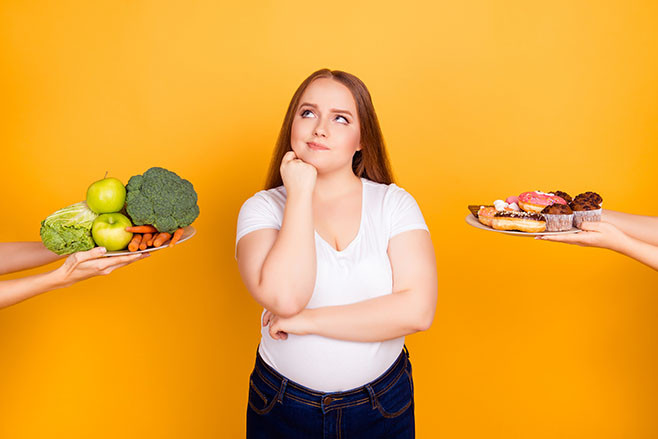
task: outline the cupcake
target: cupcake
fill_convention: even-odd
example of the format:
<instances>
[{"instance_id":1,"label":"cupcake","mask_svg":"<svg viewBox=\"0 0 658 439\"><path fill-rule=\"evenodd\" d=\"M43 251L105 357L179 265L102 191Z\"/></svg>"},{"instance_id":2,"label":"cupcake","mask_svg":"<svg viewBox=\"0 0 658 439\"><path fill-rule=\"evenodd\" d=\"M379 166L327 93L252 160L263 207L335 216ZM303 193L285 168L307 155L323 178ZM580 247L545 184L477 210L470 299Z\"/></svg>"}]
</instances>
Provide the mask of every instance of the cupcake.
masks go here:
<instances>
[{"instance_id":1,"label":"cupcake","mask_svg":"<svg viewBox=\"0 0 658 439\"><path fill-rule=\"evenodd\" d=\"M543 214L546 219L546 231L549 232L568 231L572 228L574 217L574 212L568 205L554 204L544 208L541 213Z\"/></svg>"},{"instance_id":2,"label":"cupcake","mask_svg":"<svg viewBox=\"0 0 658 439\"><path fill-rule=\"evenodd\" d=\"M567 202L568 203L569 203L574 200L572 198L568 193L561 191L553 191L551 193L561 198Z\"/></svg>"},{"instance_id":3,"label":"cupcake","mask_svg":"<svg viewBox=\"0 0 658 439\"><path fill-rule=\"evenodd\" d=\"M574 227L581 228L582 223L586 221L601 221L601 212L602 210L600 206L591 201L582 199L578 200L574 199L570 206L574 212Z\"/></svg>"},{"instance_id":4,"label":"cupcake","mask_svg":"<svg viewBox=\"0 0 658 439\"><path fill-rule=\"evenodd\" d=\"M588 201L600 207L602 206L602 197L598 194L594 192L585 192L576 196L573 201L577 201L581 202L584 201Z\"/></svg>"}]
</instances>

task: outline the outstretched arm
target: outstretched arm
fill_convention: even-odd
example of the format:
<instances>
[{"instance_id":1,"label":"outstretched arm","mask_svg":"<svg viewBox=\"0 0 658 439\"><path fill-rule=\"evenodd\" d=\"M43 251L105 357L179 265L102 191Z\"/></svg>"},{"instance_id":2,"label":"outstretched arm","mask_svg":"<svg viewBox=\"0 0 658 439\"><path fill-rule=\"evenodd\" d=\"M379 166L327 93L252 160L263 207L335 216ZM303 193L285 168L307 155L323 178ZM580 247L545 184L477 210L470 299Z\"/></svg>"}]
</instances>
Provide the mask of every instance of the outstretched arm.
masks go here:
<instances>
[{"instance_id":1,"label":"outstretched arm","mask_svg":"<svg viewBox=\"0 0 658 439\"><path fill-rule=\"evenodd\" d=\"M627 235L637 240L643 241L652 245L658 246L658 217L631 214L627 213L609 210L603 210L602 215L602 221L612 224Z\"/></svg>"},{"instance_id":2,"label":"outstretched arm","mask_svg":"<svg viewBox=\"0 0 658 439\"><path fill-rule=\"evenodd\" d=\"M45 292L58 288L69 286L77 282L94 276L109 274L114 270L148 256L148 253L137 254L125 256L102 258L101 256L105 253L105 249L100 246L88 251L71 254L59 268L49 272L12 280L0 281L0 308L4 308Z\"/></svg>"},{"instance_id":3,"label":"outstretched arm","mask_svg":"<svg viewBox=\"0 0 658 439\"><path fill-rule=\"evenodd\" d=\"M554 235L545 235L536 238L538 239L573 244L590 247L598 247L613 250L637 260L642 263L658 271L658 246L649 243L626 234L612 224L605 222L584 222L581 227L583 231L574 234Z\"/></svg>"},{"instance_id":4,"label":"outstretched arm","mask_svg":"<svg viewBox=\"0 0 658 439\"><path fill-rule=\"evenodd\" d=\"M65 257L56 254L47 249L42 242L10 242L8 243L0 243L0 275L6 274L42 266Z\"/></svg>"}]
</instances>

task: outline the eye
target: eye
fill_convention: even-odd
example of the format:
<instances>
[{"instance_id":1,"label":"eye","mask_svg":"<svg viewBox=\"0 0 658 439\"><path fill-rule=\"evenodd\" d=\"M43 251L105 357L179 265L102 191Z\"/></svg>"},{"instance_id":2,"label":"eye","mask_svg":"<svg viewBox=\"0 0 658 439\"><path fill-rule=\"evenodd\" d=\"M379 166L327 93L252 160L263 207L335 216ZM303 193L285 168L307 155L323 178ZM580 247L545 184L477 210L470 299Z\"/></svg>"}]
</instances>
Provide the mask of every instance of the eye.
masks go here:
<instances>
[{"instance_id":1,"label":"eye","mask_svg":"<svg viewBox=\"0 0 658 439\"><path fill-rule=\"evenodd\" d=\"M305 118L306 117L309 115L313 115L312 111L311 111L307 109L303 109L301 113L301 117Z\"/></svg>"},{"instance_id":2,"label":"eye","mask_svg":"<svg viewBox=\"0 0 658 439\"><path fill-rule=\"evenodd\" d=\"M341 123L347 124L350 122L345 117L341 115L337 115L335 119Z\"/></svg>"}]
</instances>

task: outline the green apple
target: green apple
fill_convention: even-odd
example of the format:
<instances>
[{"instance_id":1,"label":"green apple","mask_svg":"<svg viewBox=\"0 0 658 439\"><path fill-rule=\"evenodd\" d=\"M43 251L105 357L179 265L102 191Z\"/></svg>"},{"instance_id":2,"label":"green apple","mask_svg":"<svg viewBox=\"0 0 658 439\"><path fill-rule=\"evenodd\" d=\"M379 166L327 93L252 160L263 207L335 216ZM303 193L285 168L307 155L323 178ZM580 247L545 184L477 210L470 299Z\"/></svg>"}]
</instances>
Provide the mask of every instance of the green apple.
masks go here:
<instances>
[{"instance_id":1,"label":"green apple","mask_svg":"<svg viewBox=\"0 0 658 439\"><path fill-rule=\"evenodd\" d=\"M91 184L87 191L86 203L92 211L99 214L119 212L124 206L126 195L126 190L121 181L115 178L105 178Z\"/></svg>"},{"instance_id":2,"label":"green apple","mask_svg":"<svg viewBox=\"0 0 658 439\"><path fill-rule=\"evenodd\" d=\"M127 247L132 238L133 233L125 231L125 228L132 226L130 219L119 213L108 213L99 215L94 221L92 225L92 236L97 245L104 247L109 251L114 251L121 250Z\"/></svg>"}]
</instances>

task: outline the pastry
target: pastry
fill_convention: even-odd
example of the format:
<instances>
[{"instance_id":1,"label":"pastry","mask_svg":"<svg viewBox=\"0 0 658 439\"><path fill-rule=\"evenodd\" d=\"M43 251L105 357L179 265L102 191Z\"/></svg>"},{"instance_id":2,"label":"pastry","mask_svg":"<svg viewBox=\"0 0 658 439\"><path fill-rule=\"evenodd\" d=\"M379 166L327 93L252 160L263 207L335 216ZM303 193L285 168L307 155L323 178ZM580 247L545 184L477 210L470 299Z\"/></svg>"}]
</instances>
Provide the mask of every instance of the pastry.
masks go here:
<instances>
[{"instance_id":1,"label":"pastry","mask_svg":"<svg viewBox=\"0 0 658 439\"><path fill-rule=\"evenodd\" d=\"M563 231L567 231L571 229L573 224L574 213L568 205L558 204L554 204L544 208L541 213L543 214L546 219L546 231L550 232Z\"/></svg>"},{"instance_id":2,"label":"pastry","mask_svg":"<svg viewBox=\"0 0 658 439\"><path fill-rule=\"evenodd\" d=\"M546 227L546 222L545 218L542 214L536 213L520 212L500 211L495 213L492 223L492 228L499 230L517 230L532 233L537 233L545 231Z\"/></svg>"},{"instance_id":3,"label":"pastry","mask_svg":"<svg viewBox=\"0 0 658 439\"><path fill-rule=\"evenodd\" d=\"M582 223L586 221L601 221L601 214L602 210L599 205L591 201L581 199L581 200L574 199L570 205L570 206L574 212L574 227L581 228Z\"/></svg>"},{"instance_id":4,"label":"pastry","mask_svg":"<svg viewBox=\"0 0 658 439\"><path fill-rule=\"evenodd\" d=\"M519 207L526 212L532 212L539 213L547 206L554 204L567 204L567 202L561 198L552 194L543 193L538 191L532 192L525 192L519 195Z\"/></svg>"}]
</instances>

